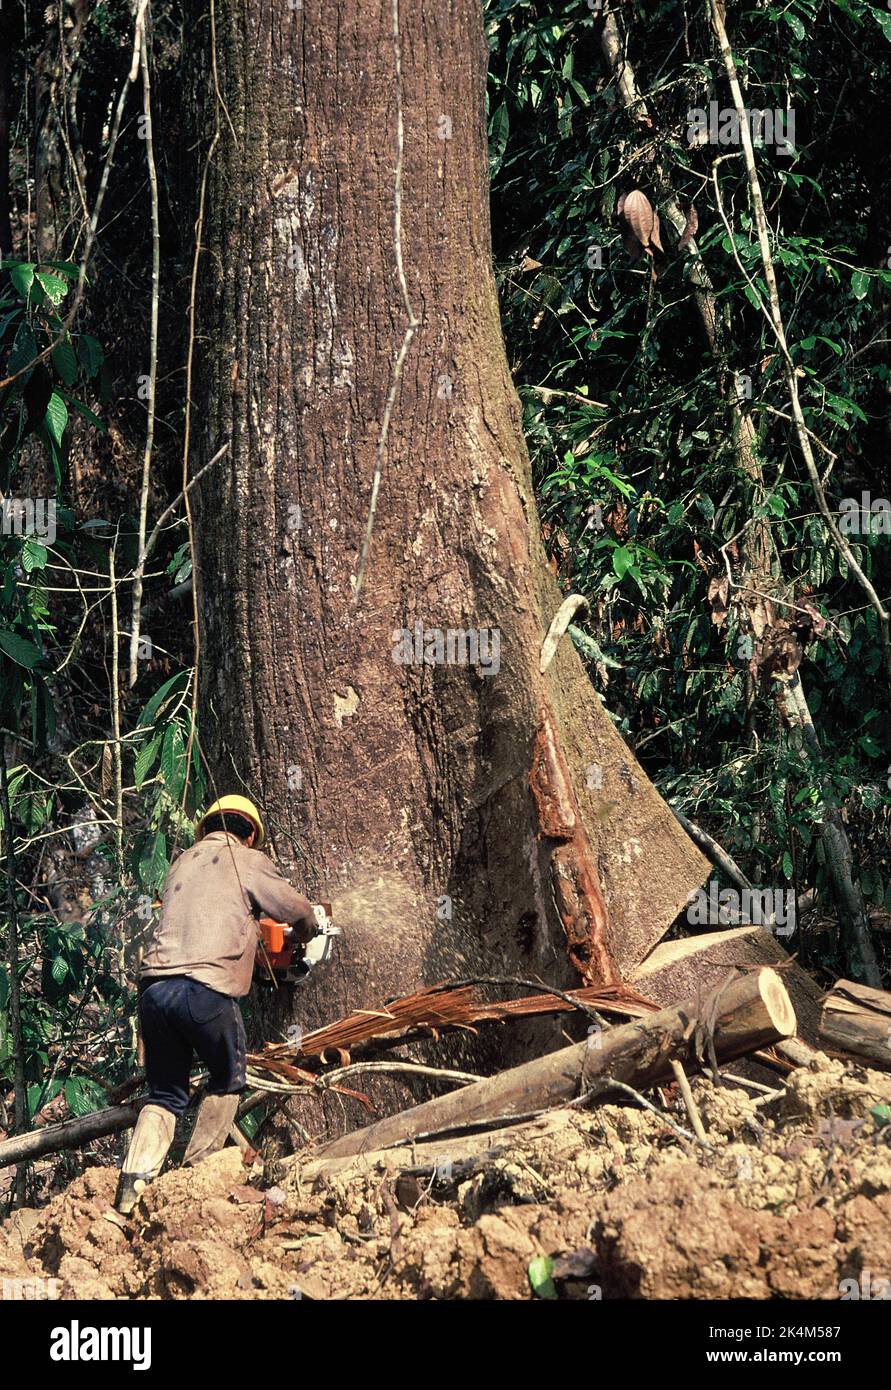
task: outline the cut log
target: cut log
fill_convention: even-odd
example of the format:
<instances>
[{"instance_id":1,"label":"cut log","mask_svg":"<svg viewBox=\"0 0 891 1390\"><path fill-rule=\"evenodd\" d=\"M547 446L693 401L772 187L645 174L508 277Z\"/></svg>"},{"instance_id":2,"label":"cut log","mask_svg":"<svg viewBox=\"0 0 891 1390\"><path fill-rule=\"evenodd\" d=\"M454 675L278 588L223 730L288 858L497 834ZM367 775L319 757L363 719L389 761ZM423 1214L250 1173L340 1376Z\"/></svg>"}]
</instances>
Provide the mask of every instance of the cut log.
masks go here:
<instances>
[{"instance_id":1,"label":"cut log","mask_svg":"<svg viewBox=\"0 0 891 1390\"><path fill-rule=\"evenodd\" d=\"M869 1060L871 1066L891 1071L891 993L847 980L839 980L826 997L823 1004L819 1033L822 1044L833 1051L847 1052Z\"/></svg>"},{"instance_id":2,"label":"cut log","mask_svg":"<svg viewBox=\"0 0 891 1390\"><path fill-rule=\"evenodd\" d=\"M416 1143L412 1141L386 1149L368 1151L339 1158L319 1157L315 1149L284 1160L286 1168L295 1169L300 1182L310 1183L349 1173L358 1176L373 1174L386 1175L410 1173L417 1176L437 1175L447 1181L456 1175L462 1179L472 1171L510 1153L515 1153L520 1145L545 1138L557 1129L553 1113L524 1124L516 1124L474 1135L449 1139L447 1149L439 1142Z\"/></svg>"},{"instance_id":3,"label":"cut log","mask_svg":"<svg viewBox=\"0 0 891 1390\"><path fill-rule=\"evenodd\" d=\"M570 1101L601 1087L606 1095L613 1080L642 1089L672 1078L672 1058L694 1068L702 1064L705 1039L710 1036L718 1062L729 1061L796 1033L796 1015L782 980L773 969L763 968L725 979L716 991L631 1023L590 1035L586 1040L379 1121L325 1145L315 1156L334 1158L392 1146L413 1138L438 1136L490 1123L497 1119L529 1115Z\"/></svg>"},{"instance_id":4,"label":"cut log","mask_svg":"<svg viewBox=\"0 0 891 1390\"><path fill-rule=\"evenodd\" d=\"M701 934L661 943L632 974L630 983L643 994L665 1007L672 1001L702 994L717 987L730 969L737 967L770 966L779 970L790 995L798 1021L798 1036L813 1046L817 1045L821 992L815 982L792 958L772 933L757 924Z\"/></svg>"}]
</instances>

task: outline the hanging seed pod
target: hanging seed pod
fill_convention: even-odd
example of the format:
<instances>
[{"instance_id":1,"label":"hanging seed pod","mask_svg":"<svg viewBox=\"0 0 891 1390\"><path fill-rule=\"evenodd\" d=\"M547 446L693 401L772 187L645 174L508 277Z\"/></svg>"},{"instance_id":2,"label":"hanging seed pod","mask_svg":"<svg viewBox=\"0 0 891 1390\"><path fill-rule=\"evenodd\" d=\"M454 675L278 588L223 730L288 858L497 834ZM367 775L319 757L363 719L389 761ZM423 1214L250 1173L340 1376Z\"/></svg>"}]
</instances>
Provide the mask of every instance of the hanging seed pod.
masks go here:
<instances>
[{"instance_id":1,"label":"hanging seed pod","mask_svg":"<svg viewBox=\"0 0 891 1390\"><path fill-rule=\"evenodd\" d=\"M623 224L623 243L635 260L644 252L652 257L654 250L664 254L661 242L659 217L649 200L642 191L636 189L620 198L617 211ZM636 243L636 252L631 251L631 245Z\"/></svg>"}]
</instances>

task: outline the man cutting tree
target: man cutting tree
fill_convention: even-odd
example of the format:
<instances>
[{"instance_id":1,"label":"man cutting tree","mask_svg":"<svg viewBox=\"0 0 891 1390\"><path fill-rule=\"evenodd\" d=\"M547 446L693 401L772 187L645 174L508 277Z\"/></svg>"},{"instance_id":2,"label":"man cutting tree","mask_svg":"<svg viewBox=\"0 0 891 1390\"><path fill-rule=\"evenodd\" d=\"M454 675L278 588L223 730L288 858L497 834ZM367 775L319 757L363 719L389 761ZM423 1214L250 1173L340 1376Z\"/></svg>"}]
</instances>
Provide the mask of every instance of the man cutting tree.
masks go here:
<instances>
[{"instance_id":1,"label":"man cutting tree","mask_svg":"<svg viewBox=\"0 0 891 1390\"><path fill-rule=\"evenodd\" d=\"M142 964L138 1010L149 1096L141 1111L122 1170L115 1205L122 1214L130 1215L144 1187L159 1173L173 1139L176 1120L188 1108L191 1061L195 1052L209 1072L206 1089L183 1161L191 1165L222 1147L234 1120L239 1095L246 1083L246 1043L244 1026L237 1000L249 992L258 944L258 921L265 917L290 926L294 943L306 944L321 930L312 904L287 881L260 850L266 836L258 809L246 798L230 794L213 803L198 823L195 845L180 856L167 874L159 918Z\"/></svg>"}]
</instances>

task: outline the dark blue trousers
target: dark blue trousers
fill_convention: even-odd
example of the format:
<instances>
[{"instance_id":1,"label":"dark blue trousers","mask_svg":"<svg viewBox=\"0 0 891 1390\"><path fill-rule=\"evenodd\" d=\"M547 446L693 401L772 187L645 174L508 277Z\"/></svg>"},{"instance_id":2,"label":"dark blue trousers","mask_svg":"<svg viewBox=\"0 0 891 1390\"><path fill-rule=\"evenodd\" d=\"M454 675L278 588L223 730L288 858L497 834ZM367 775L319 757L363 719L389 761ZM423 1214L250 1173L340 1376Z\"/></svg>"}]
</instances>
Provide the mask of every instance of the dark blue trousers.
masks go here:
<instances>
[{"instance_id":1,"label":"dark blue trousers","mask_svg":"<svg viewBox=\"0 0 891 1390\"><path fill-rule=\"evenodd\" d=\"M189 1076L194 1052L208 1069L207 1093L216 1095L233 1094L242 1090L246 1083L246 1037L241 1013L236 1000L186 976L146 978L140 982L138 1008L140 1027L145 1049L145 1067L149 1090L149 1101L180 1116L186 1110L189 1098Z\"/></svg>"}]
</instances>

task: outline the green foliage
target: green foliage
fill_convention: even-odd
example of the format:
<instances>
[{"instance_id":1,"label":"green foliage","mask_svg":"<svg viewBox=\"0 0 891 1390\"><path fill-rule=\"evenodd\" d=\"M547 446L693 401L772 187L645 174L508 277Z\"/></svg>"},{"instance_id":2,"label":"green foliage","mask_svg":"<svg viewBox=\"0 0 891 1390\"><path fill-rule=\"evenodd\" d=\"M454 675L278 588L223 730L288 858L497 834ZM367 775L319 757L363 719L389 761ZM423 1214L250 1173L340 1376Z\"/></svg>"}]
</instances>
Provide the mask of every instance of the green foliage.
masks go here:
<instances>
[{"instance_id":1,"label":"green foliage","mask_svg":"<svg viewBox=\"0 0 891 1390\"><path fill-rule=\"evenodd\" d=\"M84 403L69 393L71 388L83 386L97 377L105 354L96 339L81 333L73 340L65 325L65 302L78 280L78 266L68 262L33 263L11 260L0 261L0 367L3 377L16 377L0 390L0 480L5 491L23 442L33 433L47 446L58 484L62 482L66 433L71 410L86 411Z\"/></svg>"},{"instance_id":2,"label":"green foliage","mask_svg":"<svg viewBox=\"0 0 891 1390\"><path fill-rule=\"evenodd\" d=\"M124 1078L131 1063L132 1053L127 1022L128 992L115 973L115 954L109 951L108 931L101 919L89 927L58 921L50 916L24 914L19 926L27 948L20 967L23 1007L24 1060L29 1122L62 1091L73 1114L83 1114L105 1103L105 1087L83 1073L90 1054L89 1038L93 1033L106 1039L103 1079L107 1086ZM0 968L0 1086L11 1085L13 1073L12 1042L9 1029L8 1005L9 989L8 971ZM98 1017L90 1029L77 1031L88 999ZM40 992L35 992L33 977L36 968Z\"/></svg>"},{"instance_id":3,"label":"green foliage","mask_svg":"<svg viewBox=\"0 0 891 1390\"><path fill-rule=\"evenodd\" d=\"M0 534L0 725L19 732L29 759L8 770L12 825L0 829L14 838L19 884L40 873L40 846L58 845L73 812L83 808L85 795L106 819L113 806L114 745L108 738L110 701L82 710L93 730L98 715L104 734L80 744L63 763L55 746L57 700L68 722L78 705L59 673L94 691L109 672L95 666L95 640L89 627L80 650L86 619L97 605L107 623L109 552L114 548L119 579L136 563L135 521L124 515L110 522L93 515L78 524L64 500L69 491L69 456L77 422L96 432L104 427L89 403L92 391L105 401L105 352L95 336L64 326L79 269L68 262L38 263L10 260L0 268L0 378L14 377L0 392L0 494L23 494ZM123 875L108 832L89 852L91 867L73 865L78 898L63 916L34 913L35 895L15 887L19 932L19 975L28 1120L58 1098L75 1115L105 1103L102 1084L121 1080L133 1067L132 997L122 967L124 944L150 920L152 900L163 886L174 846L191 842L194 814L205 795L199 747L192 734L191 671L164 677L135 720L120 685L123 779L131 773L136 794L128 793ZM14 1083L8 966L0 969L0 1094ZM175 584L191 573L189 547L181 544L166 565ZM72 600L99 594L82 621L51 594L65 594ZM50 498L31 497L39 478L51 478ZM101 1037L99 1079L90 1039ZM84 874L90 876L89 908L83 911ZM99 657L107 659L104 632Z\"/></svg>"},{"instance_id":4,"label":"green foliage","mask_svg":"<svg viewBox=\"0 0 891 1390\"><path fill-rule=\"evenodd\" d=\"M563 589L588 595L592 617L568 630L611 714L667 797L710 828L757 882L823 888L821 785L844 805L865 895L891 913L891 752L876 619L830 541L791 431L781 360L763 307L767 290L739 152L690 141L690 110L729 100L706 9L668 0L617 7L628 57L648 111L626 112L600 49L601 18L586 0L486 0L486 29L491 49L488 112L494 246L506 341L520 396L546 541ZM75 1114L102 1102L101 1081L119 1080L133 1064L132 1003L122 962L133 918L146 924L175 847L189 844L206 792L183 645L144 668L135 691L110 679L109 550L123 585L135 561L135 524L111 490L101 495L110 520L76 519L69 507L74 451L85 433L97 440L110 372L100 340L67 321L80 271L72 262L12 259L0 265L0 379L14 378L0 389L0 495L43 475L56 507L54 535L5 525L0 536L0 724L20 735L10 783L20 934L25 1067L30 1117L59 1097ZM795 111L797 129L787 152L759 138L756 157L767 204L772 252L805 414L832 505L862 492L887 495L887 362L882 350L889 293L886 142L891 15L865 0L769 0L734 10L731 37L748 98L760 108ZM807 603L828 621L806 652L803 671L824 759L816 772L778 718L773 689L751 677L752 640L729 593L724 607L714 591L759 523L770 542L770 592L780 602ZM150 301L148 235L130 208L144 177L144 149L121 138L103 226L135 230L133 252L91 287L89 310L121 351L113 310L125 281ZM106 838L94 851L104 884L68 914L40 912L40 863L86 803L101 811ZM94 109L108 111L132 23L126 8L95 0L84 40L97 62L80 73ZM660 211L665 254L656 265L629 257L617 214L619 197L639 187ZM870 531L850 537L856 557L884 596L891 587L891 538ZM741 463L724 377L734 373L754 425L758 483ZM125 859L118 865L109 828L115 804L112 700L121 712ZM179 432L181 380L175 370L160 372L156 440ZM179 18L162 7L154 19L153 58L173 82ZM704 270L714 289L722 364L704 337L691 278ZM665 203L665 186L697 214L695 258L682 252ZM0 1085L12 1084L8 965L0 965ZM190 546L174 541L156 558L173 586L191 576ZM80 131L91 184L104 138L96 121ZM163 244L176 247L181 233L162 196ZM143 439L144 409L137 404L125 438ZM126 650L127 603L119 605L118 654ZM123 379L144 370L132 346ZM107 266L121 245L103 231Z\"/></svg>"},{"instance_id":5,"label":"green foliage","mask_svg":"<svg viewBox=\"0 0 891 1390\"><path fill-rule=\"evenodd\" d=\"M134 781L138 791L150 786L150 795L145 806L146 829L135 837L131 863L136 880L150 892L159 892L169 868L169 856L174 843L191 842L194 834L194 816L205 800L206 790L197 737L192 738L190 752L191 708L188 702L191 672L179 672L165 682L148 701L140 715L134 742Z\"/></svg>"},{"instance_id":6,"label":"green foliage","mask_svg":"<svg viewBox=\"0 0 891 1390\"><path fill-rule=\"evenodd\" d=\"M767 296L742 159L722 147L689 145L690 111L729 101L705 6L697 15L674 1L622 7L620 23L647 115L626 113L600 49L600 22L584 1L490 0L485 9L491 53L489 99L494 244L506 342L520 396L546 539L563 587L589 596L594 616L575 639L622 733L633 742L664 794L705 823L759 881L823 884L815 830L823 809L813 791L813 773L781 723L769 690L748 674L750 650L731 613L713 623L708 590L762 518L772 547L771 591L792 602L806 600L831 621L806 653L803 675L824 747L824 776L850 812L868 897L881 903L891 874L887 837L871 837L868 817L888 811L887 691L876 688L882 657L874 616L829 539L795 441L776 342L761 306ZM771 247L807 424L825 447L817 453L833 506L844 496L887 496L886 357L877 344L889 287L887 228L863 217L889 178L875 98L891 77L887 13L860 0L797 0L735 14L732 41L752 105L795 111L796 129L788 154L763 142L755 154L772 230ZM722 348L754 421L762 490L741 467L721 369L705 339L689 280L697 263L714 286ZM622 242L617 199L639 187L661 211L664 250L653 282L648 259L633 261ZM857 534L851 547L881 593L891 590L891 537ZM698 262L681 252L661 194L667 183L683 209L696 206Z\"/></svg>"},{"instance_id":7,"label":"green foliage","mask_svg":"<svg viewBox=\"0 0 891 1390\"><path fill-rule=\"evenodd\" d=\"M14 378L0 389L0 493L4 499L0 540L0 723L31 747L31 761L8 769L12 826L0 815L0 832L14 837L19 881L23 879L29 844L44 844L58 833L57 820L66 817L66 796L44 767L56 734L57 626L50 609L49 566L70 571L92 531L76 529L72 513L62 500L67 487L67 458L73 420L79 415L95 428L103 426L82 397L93 388L104 361L103 347L92 335L67 331L64 320L79 270L72 263L7 261L0 266L0 378ZM118 920L127 907L126 895L119 884L109 895L96 897L88 924L34 912L35 896L15 887L19 934L19 977L28 1122L60 1094L73 1114L82 1114L104 1102L104 1086L83 1071L91 1065L90 1035L103 1037L102 1080L120 1080L132 1062L129 994L120 977ZM0 1091L13 1084L14 1062L9 1013L9 964L0 967ZM40 451L46 456L51 495L34 497L35 479L41 476ZM86 1004L97 1017L84 1027ZM8 893L3 860L3 892Z\"/></svg>"},{"instance_id":8,"label":"green foliage","mask_svg":"<svg viewBox=\"0 0 891 1390\"><path fill-rule=\"evenodd\" d=\"M48 678L47 643L53 633L43 576L58 531L70 523L70 515L54 497L20 497L15 494L15 469L25 442L32 436L43 444L50 458L57 491L63 480L66 444L72 410L96 418L70 388L84 388L97 374L104 356L97 340L80 334L74 342L64 322L64 304L78 278L78 267L68 262L37 263L9 260L0 262L0 376L12 379L0 391L0 492L5 498L0 535L0 570L5 578L0 593L0 723L19 731L28 718L31 742L39 749L52 739L57 721Z\"/></svg>"}]
</instances>

